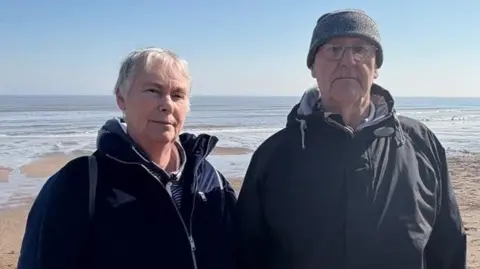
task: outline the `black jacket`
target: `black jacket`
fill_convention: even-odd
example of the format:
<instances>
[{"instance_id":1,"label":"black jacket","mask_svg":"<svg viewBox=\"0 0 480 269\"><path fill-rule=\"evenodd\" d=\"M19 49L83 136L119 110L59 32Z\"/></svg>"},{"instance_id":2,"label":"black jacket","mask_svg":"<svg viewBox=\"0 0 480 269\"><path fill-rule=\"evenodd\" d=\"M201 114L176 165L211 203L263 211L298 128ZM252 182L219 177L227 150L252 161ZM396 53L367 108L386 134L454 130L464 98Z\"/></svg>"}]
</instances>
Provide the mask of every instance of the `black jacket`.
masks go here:
<instances>
[{"instance_id":1,"label":"black jacket","mask_svg":"<svg viewBox=\"0 0 480 269\"><path fill-rule=\"evenodd\" d=\"M47 181L34 203L29 214L19 262L18 269L113 268L140 268L219 269L232 268L233 264L231 218L236 200L234 192L223 176L205 159L215 146L217 138L212 136L184 134L180 135L180 141L186 153L187 160L180 180L184 181L182 205L178 211L162 183L167 173L145 160L143 154L124 133L115 121L108 121L99 134L98 149L95 153L97 158L99 172L95 213L93 219L89 221L88 210L88 161L86 157L80 157L70 162Z\"/></svg>"},{"instance_id":2,"label":"black jacket","mask_svg":"<svg viewBox=\"0 0 480 269\"><path fill-rule=\"evenodd\" d=\"M321 109L316 88L306 93L299 104L294 107L288 118L287 126L266 140L255 152L250 163L237 203L236 229L238 248L238 269L316 269L320 268L351 269L466 269L466 237L448 172L445 150L432 132L419 121L395 115L393 97L385 90L375 84L372 89L372 98L376 107L375 118L356 131L346 128L340 116L333 114L329 115Z\"/></svg>"}]
</instances>

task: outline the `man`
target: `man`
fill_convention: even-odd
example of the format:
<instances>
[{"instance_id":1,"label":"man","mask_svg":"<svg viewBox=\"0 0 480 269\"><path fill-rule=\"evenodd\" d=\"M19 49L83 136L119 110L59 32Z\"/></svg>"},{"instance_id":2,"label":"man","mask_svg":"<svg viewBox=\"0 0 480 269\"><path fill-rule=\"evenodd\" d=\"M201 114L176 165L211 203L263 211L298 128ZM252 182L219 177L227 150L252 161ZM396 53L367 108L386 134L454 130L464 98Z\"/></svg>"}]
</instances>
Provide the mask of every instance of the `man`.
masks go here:
<instances>
[{"instance_id":1,"label":"man","mask_svg":"<svg viewBox=\"0 0 480 269\"><path fill-rule=\"evenodd\" d=\"M89 157L81 157L70 162L48 180L36 200L29 215L18 268L23 269L108 268L141 268L218 269L231 268L233 264L231 217L236 200L233 190L223 176L205 159L215 146L218 138L204 134L197 136L186 133L180 134L190 106L190 78L186 63L170 51L152 48L131 52L122 63L115 89L116 101L125 118L109 119L98 133L97 150L94 154L98 169L93 215L89 216L89 202L92 196L89 178Z\"/></svg>"},{"instance_id":2,"label":"man","mask_svg":"<svg viewBox=\"0 0 480 269\"><path fill-rule=\"evenodd\" d=\"M316 269L320 268L351 269L455 269L466 268L466 237L448 173L445 150L432 132L419 121L396 115L393 99L389 92L373 82L383 62L383 51L376 23L364 12L357 10L339 10L320 16L314 30L306 63L319 87L307 90L288 116L287 126L268 139L254 152L238 199L237 232L239 269Z\"/></svg>"}]
</instances>

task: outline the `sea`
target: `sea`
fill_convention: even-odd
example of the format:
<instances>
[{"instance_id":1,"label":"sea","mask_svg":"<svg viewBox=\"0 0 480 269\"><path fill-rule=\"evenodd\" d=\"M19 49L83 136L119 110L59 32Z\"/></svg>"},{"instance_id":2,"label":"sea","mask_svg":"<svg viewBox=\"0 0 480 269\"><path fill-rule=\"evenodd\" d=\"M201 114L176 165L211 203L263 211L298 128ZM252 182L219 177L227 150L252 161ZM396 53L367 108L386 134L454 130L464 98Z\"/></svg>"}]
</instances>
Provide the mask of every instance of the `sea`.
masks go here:
<instances>
[{"instance_id":1,"label":"sea","mask_svg":"<svg viewBox=\"0 0 480 269\"><path fill-rule=\"evenodd\" d=\"M0 206L16 206L11 202L14 197L34 196L44 184L46 178L27 178L20 171L22 166L45 156L53 154L88 154L94 151L97 132L105 121L121 115L116 103L114 96L0 96L0 167L12 169L9 180L0 183ZM287 115L301 97L297 97L193 96L191 110L185 125L185 131L196 133L207 133L219 137L218 146L226 149L227 154L209 156L209 160L228 177L238 178L243 176L248 165L252 152L268 137L285 126ZM396 109L399 114L412 117L423 122L436 133L449 154L453 154L469 152L474 153L480 152L480 98L413 98L401 97L395 99ZM238 152L232 149L245 149ZM228 156L228 149L233 153Z\"/></svg>"}]
</instances>

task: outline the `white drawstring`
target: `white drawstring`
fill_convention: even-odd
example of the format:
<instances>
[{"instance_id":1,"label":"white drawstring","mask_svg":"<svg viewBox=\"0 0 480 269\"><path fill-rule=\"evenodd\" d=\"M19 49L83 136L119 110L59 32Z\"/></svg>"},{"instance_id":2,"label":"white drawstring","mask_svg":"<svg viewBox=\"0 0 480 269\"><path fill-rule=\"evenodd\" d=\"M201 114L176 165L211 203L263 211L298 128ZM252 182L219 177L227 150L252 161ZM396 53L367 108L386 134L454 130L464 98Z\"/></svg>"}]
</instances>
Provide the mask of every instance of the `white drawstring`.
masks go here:
<instances>
[{"instance_id":1,"label":"white drawstring","mask_svg":"<svg viewBox=\"0 0 480 269\"><path fill-rule=\"evenodd\" d=\"M305 131L307 128L307 124L305 120L296 118L298 119L295 119L299 122L300 122L301 141L301 143L302 149L306 149L305 140Z\"/></svg>"}]
</instances>

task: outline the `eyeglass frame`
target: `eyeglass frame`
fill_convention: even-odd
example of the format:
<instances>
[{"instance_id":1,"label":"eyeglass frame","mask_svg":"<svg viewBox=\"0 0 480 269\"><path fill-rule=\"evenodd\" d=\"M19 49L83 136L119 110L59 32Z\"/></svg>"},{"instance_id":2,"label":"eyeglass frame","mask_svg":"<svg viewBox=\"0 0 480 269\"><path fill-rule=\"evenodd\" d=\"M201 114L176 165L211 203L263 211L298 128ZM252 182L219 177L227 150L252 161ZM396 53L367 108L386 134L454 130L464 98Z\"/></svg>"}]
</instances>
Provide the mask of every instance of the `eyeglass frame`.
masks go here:
<instances>
[{"instance_id":1,"label":"eyeglass frame","mask_svg":"<svg viewBox=\"0 0 480 269\"><path fill-rule=\"evenodd\" d=\"M348 49L352 50L352 53L356 62L360 62L373 58L378 50L379 49L375 46L369 44L355 45L351 45L347 46L328 43L322 46L319 50L325 58L329 60L333 60L337 61L342 59L344 57L345 53ZM326 55L326 54L322 52L325 51L325 48L330 49L335 47L340 48L343 50L339 55L338 57L330 57ZM354 52L354 48L360 48L358 47L367 48L367 50L366 54L360 57Z\"/></svg>"}]
</instances>

